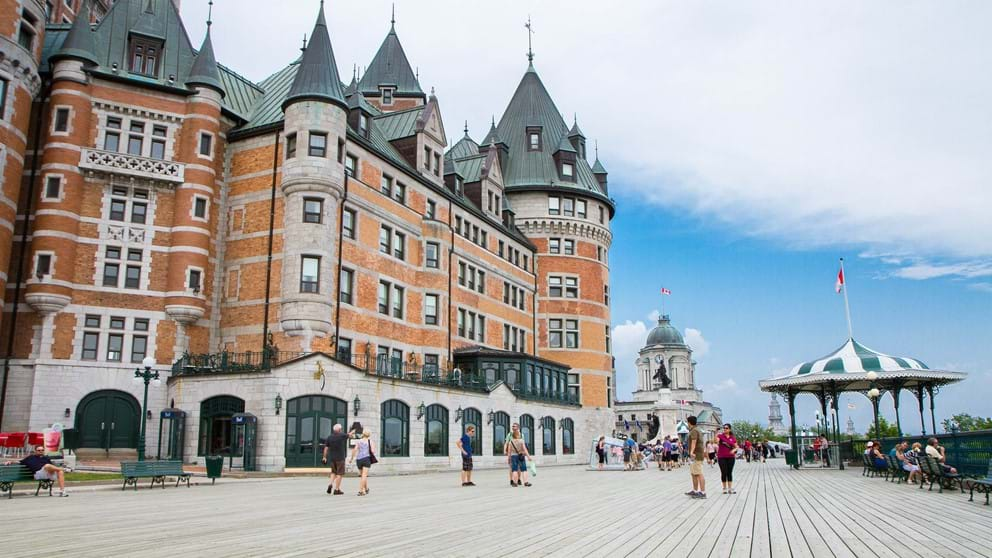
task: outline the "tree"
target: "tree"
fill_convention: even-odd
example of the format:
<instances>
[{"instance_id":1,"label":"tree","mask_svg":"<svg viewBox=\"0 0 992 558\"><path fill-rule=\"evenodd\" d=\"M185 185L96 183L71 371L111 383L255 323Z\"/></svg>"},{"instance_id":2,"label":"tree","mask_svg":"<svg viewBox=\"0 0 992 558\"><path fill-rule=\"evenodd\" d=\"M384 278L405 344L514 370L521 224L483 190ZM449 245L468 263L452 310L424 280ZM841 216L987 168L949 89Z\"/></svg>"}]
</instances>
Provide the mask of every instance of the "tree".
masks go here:
<instances>
[{"instance_id":1,"label":"tree","mask_svg":"<svg viewBox=\"0 0 992 558\"><path fill-rule=\"evenodd\" d=\"M866 434L867 438L871 439L892 438L899 437L899 433L896 424L888 422L885 418L880 416L878 420L879 424L879 432L876 432L874 424L872 423L870 428Z\"/></svg>"},{"instance_id":2,"label":"tree","mask_svg":"<svg viewBox=\"0 0 992 558\"><path fill-rule=\"evenodd\" d=\"M951 419L944 419L941 424L946 432L952 431L952 427L956 424L959 431L966 432L981 430L988 430L992 429L992 418L983 418L979 416L974 417L967 413L961 413L953 415Z\"/></svg>"},{"instance_id":3,"label":"tree","mask_svg":"<svg viewBox=\"0 0 992 558\"><path fill-rule=\"evenodd\" d=\"M766 439L776 441L783 441L782 437L775 435L773 431L764 425L744 420L736 420L731 423L734 434L742 443L744 439L761 440ZM752 433L757 433L756 437Z\"/></svg>"}]
</instances>

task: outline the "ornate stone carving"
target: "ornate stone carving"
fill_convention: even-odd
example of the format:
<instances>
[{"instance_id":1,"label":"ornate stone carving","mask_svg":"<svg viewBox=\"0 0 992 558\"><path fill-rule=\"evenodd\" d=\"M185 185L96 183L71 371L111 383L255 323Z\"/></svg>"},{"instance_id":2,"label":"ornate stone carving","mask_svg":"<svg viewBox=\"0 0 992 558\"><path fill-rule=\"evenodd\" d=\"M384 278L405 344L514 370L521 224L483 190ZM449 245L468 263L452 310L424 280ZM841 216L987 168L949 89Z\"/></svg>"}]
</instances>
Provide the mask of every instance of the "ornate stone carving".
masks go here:
<instances>
[{"instance_id":1,"label":"ornate stone carving","mask_svg":"<svg viewBox=\"0 0 992 558\"><path fill-rule=\"evenodd\" d=\"M79 166L93 171L130 177L142 178L176 184L181 184L184 180L185 165L177 162L137 156L123 153L107 151L96 149L83 149L81 155Z\"/></svg>"}]
</instances>

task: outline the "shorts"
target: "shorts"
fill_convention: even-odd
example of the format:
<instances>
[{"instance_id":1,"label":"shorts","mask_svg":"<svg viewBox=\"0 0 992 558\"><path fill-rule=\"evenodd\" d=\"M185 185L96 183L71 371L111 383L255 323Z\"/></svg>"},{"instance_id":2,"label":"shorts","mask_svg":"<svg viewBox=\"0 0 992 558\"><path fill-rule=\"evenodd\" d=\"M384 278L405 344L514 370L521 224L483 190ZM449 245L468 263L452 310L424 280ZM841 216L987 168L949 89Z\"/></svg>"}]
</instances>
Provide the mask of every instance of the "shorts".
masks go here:
<instances>
[{"instance_id":1,"label":"shorts","mask_svg":"<svg viewBox=\"0 0 992 558\"><path fill-rule=\"evenodd\" d=\"M903 463L902 467L904 471L911 472L916 472L920 471L920 467L917 465L910 464L906 463Z\"/></svg>"},{"instance_id":2,"label":"shorts","mask_svg":"<svg viewBox=\"0 0 992 558\"><path fill-rule=\"evenodd\" d=\"M703 475L703 460L699 459L694 459L690 467L690 475Z\"/></svg>"},{"instance_id":3,"label":"shorts","mask_svg":"<svg viewBox=\"0 0 992 558\"><path fill-rule=\"evenodd\" d=\"M462 454L462 471L473 471L473 459L471 455L466 455Z\"/></svg>"},{"instance_id":4,"label":"shorts","mask_svg":"<svg viewBox=\"0 0 992 558\"><path fill-rule=\"evenodd\" d=\"M345 460L332 460L330 463L330 474L335 475L344 476L346 469L346 464Z\"/></svg>"},{"instance_id":5,"label":"shorts","mask_svg":"<svg viewBox=\"0 0 992 558\"><path fill-rule=\"evenodd\" d=\"M46 480L56 480L58 476L54 473L49 473L44 469L40 469L34 473L34 479L39 481Z\"/></svg>"},{"instance_id":6,"label":"shorts","mask_svg":"<svg viewBox=\"0 0 992 558\"><path fill-rule=\"evenodd\" d=\"M511 457L511 472L526 472L527 468L526 459L524 455L520 454L512 454Z\"/></svg>"},{"instance_id":7,"label":"shorts","mask_svg":"<svg viewBox=\"0 0 992 558\"><path fill-rule=\"evenodd\" d=\"M371 459L367 457L356 460L356 464L359 470L366 469L371 467Z\"/></svg>"},{"instance_id":8,"label":"shorts","mask_svg":"<svg viewBox=\"0 0 992 558\"><path fill-rule=\"evenodd\" d=\"M716 452L712 452L708 454L708 456L710 461L715 461L716 459Z\"/></svg>"}]
</instances>

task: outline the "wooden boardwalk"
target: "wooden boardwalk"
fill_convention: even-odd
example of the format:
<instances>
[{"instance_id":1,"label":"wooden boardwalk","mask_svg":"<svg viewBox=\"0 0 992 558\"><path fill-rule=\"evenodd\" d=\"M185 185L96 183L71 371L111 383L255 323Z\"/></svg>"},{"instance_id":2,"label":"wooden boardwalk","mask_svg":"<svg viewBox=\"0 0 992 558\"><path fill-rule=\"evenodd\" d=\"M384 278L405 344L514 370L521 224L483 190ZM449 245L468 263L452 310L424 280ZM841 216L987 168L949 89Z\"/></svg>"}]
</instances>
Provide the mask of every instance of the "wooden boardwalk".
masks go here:
<instances>
[{"instance_id":1,"label":"wooden boardwalk","mask_svg":"<svg viewBox=\"0 0 992 558\"><path fill-rule=\"evenodd\" d=\"M859 471L791 471L780 460L762 465L739 463L736 470L738 495L720 495L718 469L705 468L710 498L696 501L683 495L689 487L688 467L674 472L591 472L575 467L542 469L531 488L510 488L505 471L477 471L475 488L461 488L456 473L372 478L370 496L356 497L357 479L345 479L346 496L324 495L325 480L318 478L291 478L233 481L201 486L132 491L79 489L66 499L26 496L0 501L0 525L4 534L0 555L7 557L50 556L355 556L552 556L825 557L992 556L992 508L954 492L939 493L862 477Z\"/></svg>"}]
</instances>

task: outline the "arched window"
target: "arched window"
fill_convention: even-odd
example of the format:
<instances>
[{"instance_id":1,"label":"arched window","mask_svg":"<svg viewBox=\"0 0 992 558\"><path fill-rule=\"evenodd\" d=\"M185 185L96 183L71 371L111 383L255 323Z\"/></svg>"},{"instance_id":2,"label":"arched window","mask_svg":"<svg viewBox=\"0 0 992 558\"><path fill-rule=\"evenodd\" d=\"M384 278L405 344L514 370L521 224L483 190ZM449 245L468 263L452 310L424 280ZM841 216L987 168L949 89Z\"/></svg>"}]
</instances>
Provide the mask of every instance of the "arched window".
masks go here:
<instances>
[{"instance_id":1,"label":"arched window","mask_svg":"<svg viewBox=\"0 0 992 558\"><path fill-rule=\"evenodd\" d=\"M528 451L532 456L534 453L534 420L532 416L525 414L520 416L520 424L521 434L524 439Z\"/></svg>"},{"instance_id":2,"label":"arched window","mask_svg":"<svg viewBox=\"0 0 992 558\"><path fill-rule=\"evenodd\" d=\"M237 413L245 412L245 401L235 396L220 395L203 400L200 405L200 415L198 455L231 455L232 430L231 417Z\"/></svg>"},{"instance_id":3,"label":"arched window","mask_svg":"<svg viewBox=\"0 0 992 558\"><path fill-rule=\"evenodd\" d=\"M470 425L475 426L475 435L471 437L472 450L474 455L483 455L482 436L482 414L478 409L472 408L468 408L463 411L462 426L462 433L465 434L465 429Z\"/></svg>"},{"instance_id":4,"label":"arched window","mask_svg":"<svg viewBox=\"0 0 992 558\"><path fill-rule=\"evenodd\" d=\"M494 413L493 424L493 456L504 455L504 448L509 431L510 425L510 418L507 413L501 411Z\"/></svg>"},{"instance_id":5,"label":"arched window","mask_svg":"<svg viewBox=\"0 0 992 558\"><path fill-rule=\"evenodd\" d=\"M574 454L574 421L570 418L565 418L561 420L563 454Z\"/></svg>"},{"instance_id":6,"label":"arched window","mask_svg":"<svg viewBox=\"0 0 992 558\"><path fill-rule=\"evenodd\" d=\"M426 408L425 419L426 424L425 435L424 456L446 456L449 454L448 447L448 410L443 406L436 404L432 404Z\"/></svg>"},{"instance_id":7,"label":"arched window","mask_svg":"<svg viewBox=\"0 0 992 558\"><path fill-rule=\"evenodd\" d=\"M409 455L409 406L398 400L387 400L381 404L381 432L380 455L384 457L405 457Z\"/></svg>"},{"instance_id":8,"label":"arched window","mask_svg":"<svg viewBox=\"0 0 992 558\"><path fill-rule=\"evenodd\" d=\"M554 455L556 452L556 444L555 419L550 416L546 416L541 420L542 424L542 428L543 444L542 443L543 454L548 455Z\"/></svg>"}]
</instances>

